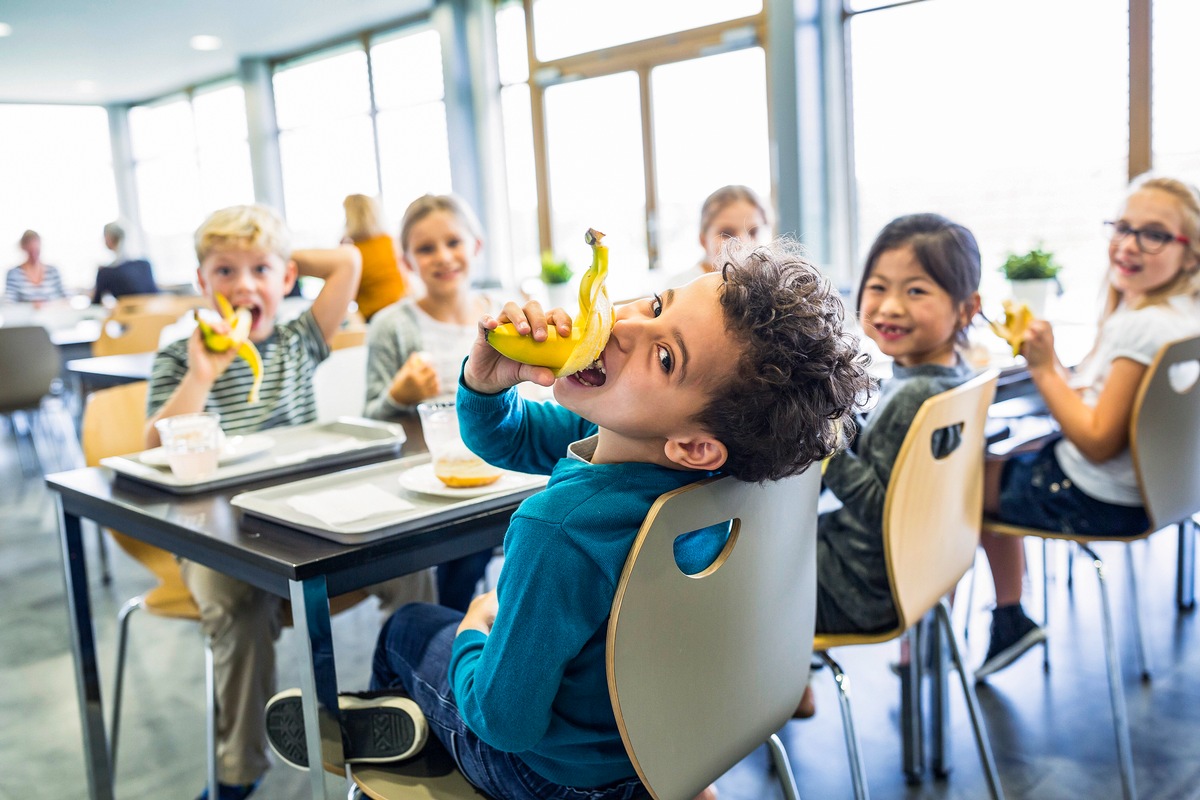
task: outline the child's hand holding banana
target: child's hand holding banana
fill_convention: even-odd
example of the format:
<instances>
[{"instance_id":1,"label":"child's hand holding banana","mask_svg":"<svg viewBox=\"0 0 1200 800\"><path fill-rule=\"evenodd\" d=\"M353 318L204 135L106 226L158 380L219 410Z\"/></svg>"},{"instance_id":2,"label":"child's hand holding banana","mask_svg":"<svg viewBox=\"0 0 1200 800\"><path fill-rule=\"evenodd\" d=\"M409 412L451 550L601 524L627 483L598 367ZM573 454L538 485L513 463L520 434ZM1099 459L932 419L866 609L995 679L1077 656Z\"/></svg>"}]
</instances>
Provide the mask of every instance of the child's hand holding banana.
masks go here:
<instances>
[{"instance_id":1,"label":"child's hand holding banana","mask_svg":"<svg viewBox=\"0 0 1200 800\"><path fill-rule=\"evenodd\" d=\"M249 339L252 323L252 316L250 310L245 308L235 309L223 295L217 293L215 296L224 326L215 326L202 317L199 308L193 312L200 332L200 337L206 348L212 353L226 353L233 351L249 363L254 380L247 402L257 404L259 391L262 380L262 366L261 357L256 347ZM231 356L225 366L233 360Z\"/></svg>"}]
</instances>

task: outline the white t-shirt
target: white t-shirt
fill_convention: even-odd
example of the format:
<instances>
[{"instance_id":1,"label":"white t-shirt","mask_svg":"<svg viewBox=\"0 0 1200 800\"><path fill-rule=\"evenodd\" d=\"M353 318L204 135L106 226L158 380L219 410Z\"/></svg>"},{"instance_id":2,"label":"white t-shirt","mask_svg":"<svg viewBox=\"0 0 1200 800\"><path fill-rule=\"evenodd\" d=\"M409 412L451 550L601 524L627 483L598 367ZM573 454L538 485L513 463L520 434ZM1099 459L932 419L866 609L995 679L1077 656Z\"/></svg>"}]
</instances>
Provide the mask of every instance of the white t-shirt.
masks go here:
<instances>
[{"instance_id":1,"label":"white t-shirt","mask_svg":"<svg viewBox=\"0 0 1200 800\"><path fill-rule=\"evenodd\" d=\"M1176 296L1169 303L1152 305L1136 310L1120 308L1105 321L1094 353L1079 368L1074 384L1082 388L1081 395L1085 404L1094 408L1106 383L1114 358L1126 358L1148 366L1161 348L1169 342L1200 334L1200 307L1188 297ZM1128 447L1110 460L1098 463L1088 460L1075 445L1064 438L1056 445L1055 454L1064 473L1085 493L1097 499L1117 505L1140 506L1143 501L1137 482L1130 451Z\"/></svg>"},{"instance_id":2,"label":"white t-shirt","mask_svg":"<svg viewBox=\"0 0 1200 800\"><path fill-rule=\"evenodd\" d=\"M443 396L453 397L457 390L458 380L463 361L469 352L478 334L478 323L473 322L465 325L437 320L424 311L417 303L413 304L421 331L422 350L429 355L438 376ZM490 313L495 313L494 306L489 297L488 309Z\"/></svg>"}]
</instances>

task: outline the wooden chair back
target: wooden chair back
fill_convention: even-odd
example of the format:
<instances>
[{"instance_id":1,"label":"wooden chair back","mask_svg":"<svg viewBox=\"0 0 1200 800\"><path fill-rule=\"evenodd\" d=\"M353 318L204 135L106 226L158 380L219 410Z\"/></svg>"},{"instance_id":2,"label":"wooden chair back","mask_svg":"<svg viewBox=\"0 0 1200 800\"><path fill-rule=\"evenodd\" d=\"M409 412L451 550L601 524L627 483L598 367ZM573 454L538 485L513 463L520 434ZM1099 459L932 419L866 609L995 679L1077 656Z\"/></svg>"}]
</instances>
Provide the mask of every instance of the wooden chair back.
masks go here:
<instances>
[{"instance_id":1,"label":"wooden chair back","mask_svg":"<svg viewBox=\"0 0 1200 800\"><path fill-rule=\"evenodd\" d=\"M1152 522L1151 530L1157 530L1190 518L1200 510L1200 335L1168 344L1159 351L1143 379L1136 396L1130 427L1130 448L1147 513Z\"/></svg>"},{"instance_id":2,"label":"wooden chair back","mask_svg":"<svg viewBox=\"0 0 1200 800\"><path fill-rule=\"evenodd\" d=\"M614 601L608 629L607 658L610 695L625 746L642 781L654 798L690 799L783 727L797 706L806 685L812 652L816 595L816 512L820 483L819 470L814 468L801 475L771 483L749 484L727 477L700 482L663 496L653 505L630 552ZM672 546L679 535L732 519L731 534L724 550L711 567L696 575L686 575L677 567Z\"/></svg>"},{"instance_id":3,"label":"wooden chair back","mask_svg":"<svg viewBox=\"0 0 1200 800\"><path fill-rule=\"evenodd\" d=\"M961 385L926 400L913 420L893 467L885 499L883 531L889 577L901 632L911 627L951 591L974 562L981 527L985 438L984 428L989 407L995 394L998 374L995 370L983 373ZM954 450L940 458L934 454L935 438L946 428L959 428L959 444Z\"/></svg>"},{"instance_id":4,"label":"wooden chair back","mask_svg":"<svg viewBox=\"0 0 1200 800\"><path fill-rule=\"evenodd\" d=\"M85 460L88 466L97 466L102 458L145 450L144 427L146 423L147 382L142 381L95 391L88 396L83 417L81 436ZM144 608L155 615L199 620L199 610L183 582L177 560L171 553L109 528L110 534L119 547L151 572L160 583L143 596Z\"/></svg>"},{"instance_id":5,"label":"wooden chair back","mask_svg":"<svg viewBox=\"0 0 1200 800\"><path fill-rule=\"evenodd\" d=\"M165 293L126 295L118 299L112 311L112 316L119 319L146 314L158 314L173 315L176 319L194 308L211 308L211 304L207 297L200 295L182 295Z\"/></svg>"},{"instance_id":6,"label":"wooden chair back","mask_svg":"<svg viewBox=\"0 0 1200 800\"><path fill-rule=\"evenodd\" d=\"M43 397L49 393L60 371L61 358L46 329L37 325L0 327L0 395L0 414L37 409Z\"/></svg>"},{"instance_id":7,"label":"wooden chair back","mask_svg":"<svg viewBox=\"0 0 1200 800\"><path fill-rule=\"evenodd\" d=\"M163 329L178 320L178 314L147 313L120 316L112 315L103 323L100 336L93 344L92 352L94 356L102 356L135 353L153 352L158 349L159 339Z\"/></svg>"}]
</instances>

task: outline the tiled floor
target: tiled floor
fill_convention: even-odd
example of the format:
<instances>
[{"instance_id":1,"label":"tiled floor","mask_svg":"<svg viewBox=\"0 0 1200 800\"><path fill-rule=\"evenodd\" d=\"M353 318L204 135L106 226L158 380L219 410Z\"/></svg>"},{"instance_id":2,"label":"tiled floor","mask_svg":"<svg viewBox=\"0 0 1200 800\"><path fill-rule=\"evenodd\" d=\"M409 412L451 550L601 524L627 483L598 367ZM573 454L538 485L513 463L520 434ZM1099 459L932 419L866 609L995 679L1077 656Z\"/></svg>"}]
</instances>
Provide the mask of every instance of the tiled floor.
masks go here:
<instances>
[{"instance_id":1,"label":"tiled floor","mask_svg":"<svg viewBox=\"0 0 1200 800\"><path fill-rule=\"evenodd\" d=\"M0 800L86 797L83 761L53 499L37 476L24 478L10 431L0 426L0 776ZM978 690L1005 789L1009 798L1120 798L1094 577L1085 561L1076 558L1074 593L1065 592L1063 549L1051 547L1052 585L1051 672L1042 673L1040 652L1031 653ZM1173 606L1175 535L1167 532L1134 549L1155 678L1147 685L1136 677L1125 601L1127 586L1121 548L1110 547L1114 595L1139 788L1143 798L1200 798L1200 642L1194 614L1179 614ZM118 798L194 798L204 780L203 663L199 631L191 624L142 616L133 620L117 781ZM886 665L897 655L895 645L845 649L836 654L852 679L856 718L873 798L982 798L986 793L958 684L951 686L954 768L949 778L907 787L900 766L897 681ZM783 732L804 799L851 797L840 719L829 671L815 673L819 713L813 720L789 723ZM95 534L85 529L105 698L110 703L116 615L121 603L151 585L140 567L111 547L113 584L100 585ZM381 619L373 604L363 604L333 620L340 682L344 688L362 688L367 681L371 648ZM779 796L760 750L719 781L720 800L757 800ZM270 770L255 798L278 800L307 797L307 777L283 765ZM980 587L975 596L969 664L977 664L986 645L988 590ZM296 685L296 644L286 630L279 645L281 686ZM61 442L71 435L66 416L52 414L42 438ZM76 454L63 445L47 459L68 468ZM1040 575L1037 558L1031 560L1031 574Z\"/></svg>"}]
</instances>

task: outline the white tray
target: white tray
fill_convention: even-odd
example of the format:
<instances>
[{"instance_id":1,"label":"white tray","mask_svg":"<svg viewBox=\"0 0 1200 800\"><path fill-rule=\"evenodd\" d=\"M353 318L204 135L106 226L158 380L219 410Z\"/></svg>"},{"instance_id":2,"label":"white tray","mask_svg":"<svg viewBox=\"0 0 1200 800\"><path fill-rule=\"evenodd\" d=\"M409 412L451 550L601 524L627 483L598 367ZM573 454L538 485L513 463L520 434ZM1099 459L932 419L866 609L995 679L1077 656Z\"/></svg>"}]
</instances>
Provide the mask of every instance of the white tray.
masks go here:
<instances>
[{"instance_id":1,"label":"white tray","mask_svg":"<svg viewBox=\"0 0 1200 800\"><path fill-rule=\"evenodd\" d=\"M524 499L541 490L548 477L507 471L492 491L482 495L471 490L458 497L407 490L401 485L401 477L406 471L428 465L429 454L421 454L238 494L230 502L247 514L341 543L357 544L397 535L446 521L462 518L467 513L480 513ZM412 507L336 524L329 524L294 507L289 501L296 496L311 493L356 489L367 486L402 500Z\"/></svg>"},{"instance_id":2,"label":"white tray","mask_svg":"<svg viewBox=\"0 0 1200 800\"><path fill-rule=\"evenodd\" d=\"M100 463L127 477L176 494L195 494L273 477L361 460L370 457L399 451L406 439L403 427L397 424L361 418L345 417L333 421L270 429L271 446L252 456L219 466L213 475L198 481L187 481L177 478L168 467L158 467L143 462L144 452L102 459Z\"/></svg>"}]
</instances>

